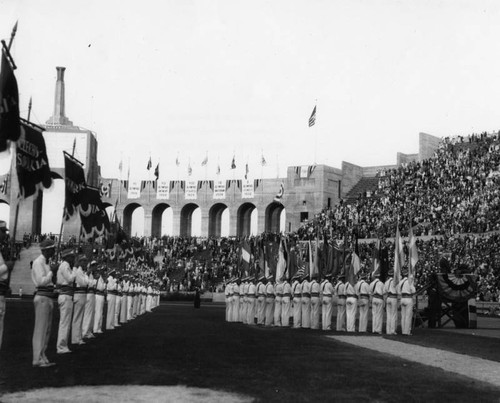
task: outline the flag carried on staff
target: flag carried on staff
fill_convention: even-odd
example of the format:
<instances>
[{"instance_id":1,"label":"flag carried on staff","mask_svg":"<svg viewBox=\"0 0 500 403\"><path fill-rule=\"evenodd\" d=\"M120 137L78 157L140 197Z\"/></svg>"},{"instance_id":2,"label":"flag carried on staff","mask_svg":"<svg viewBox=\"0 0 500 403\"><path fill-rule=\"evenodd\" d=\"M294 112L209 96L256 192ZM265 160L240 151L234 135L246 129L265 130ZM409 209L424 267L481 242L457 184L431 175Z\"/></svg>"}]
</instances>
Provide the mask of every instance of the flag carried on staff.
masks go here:
<instances>
[{"instance_id":1,"label":"flag carried on staff","mask_svg":"<svg viewBox=\"0 0 500 403\"><path fill-rule=\"evenodd\" d=\"M348 276L347 275L347 280L354 286L356 282L356 276L360 270L361 268L361 264L359 254L359 250L357 234L354 234L354 249L352 253Z\"/></svg>"},{"instance_id":2,"label":"flag carried on staff","mask_svg":"<svg viewBox=\"0 0 500 403\"><path fill-rule=\"evenodd\" d=\"M409 269L408 278L411 283L413 283L415 279L416 273L416 265L419 259L418 254L416 242L416 238L413 233L413 229L414 228L410 227L409 234L409 260L408 265L409 263Z\"/></svg>"},{"instance_id":3,"label":"flag carried on staff","mask_svg":"<svg viewBox=\"0 0 500 403\"><path fill-rule=\"evenodd\" d=\"M3 47L2 52L0 79L0 153L7 150L9 141L17 141L21 135L20 123L18 87L16 78L14 74L15 65L9 51L4 42L2 42ZM15 33L17 22L13 32Z\"/></svg>"},{"instance_id":4,"label":"flag carried on staff","mask_svg":"<svg viewBox=\"0 0 500 403\"><path fill-rule=\"evenodd\" d=\"M99 193L99 189L91 186L85 185L80 192L80 199L79 210L82 227L82 235L88 240L95 237L106 236L110 230L110 223Z\"/></svg>"},{"instance_id":5,"label":"flag carried on staff","mask_svg":"<svg viewBox=\"0 0 500 403\"><path fill-rule=\"evenodd\" d=\"M263 153L261 156L261 166L266 166L267 164L266 160L265 159Z\"/></svg>"},{"instance_id":6,"label":"flag carried on staff","mask_svg":"<svg viewBox=\"0 0 500 403\"><path fill-rule=\"evenodd\" d=\"M396 229L395 244L394 260L393 273L394 271L393 278L394 284L397 285L401 280L401 269L404 262L401 256L404 256L403 245L399 230L399 226L398 224Z\"/></svg>"},{"instance_id":7,"label":"flag carried on staff","mask_svg":"<svg viewBox=\"0 0 500 403\"><path fill-rule=\"evenodd\" d=\"M280 281L288 276L286 276L287 268L287 255L285 245L284 247L285 239L281 236L278 253L278 258L276 270L276 276L275 281Z\"/></svg>"},{"instance_id":8,"label":"flag carried on staff","mask_svg":"<svg viewBox=\"0 0 500 403\"><path fill-rule=\"evenodd\" d=\"M65 162L65 195L64 218L67 221L77 213L81 200L81 193L86 185L85 176L82 163L63 150Z\"/></svg>"},{"instance_id":9,"label":"flag carried on staff","mask_svg":"<svg viewBox=\"0 0 500 403\"><path fill-rule=\"evenodd\" d=\"M246 277L249 273L251 265L251 250L250 246L246 237L241 241L240 248L240 275L245 275Z\"/></svg>"},{"instance_id":10,"label":"flag carried on staff","mask_svg":"<svg viewBox=\"0 0 500 403\"><path fill-rule=\"evenodd\" d=\"M38 194L38 189L49 188L52 184L52 179L43 133L44 129L21 118L21 135L17 142L16 151L16 170L19 182L19 193L21 198L25 198Z\"/></svg>"},{"instance_id":11,"label":"flag carried on staff","mask_svg":"<svg viewBox=\"0 0 500 403\"><path fill-rule=\"evenodd\" d=\"M316 118L316 106L315 106L309 119L309 127L311 127L315 124Z\"/></svg>"},{"instance_id":12,"label":"flag carried on staff","mask_svg":"<svg viewBox=\"0 0 500 403\"><path fill-rule=\"evenodd\" d=\"M381 244L380 239L377 239L377 240L374 247L372 257L372 273L371 277L374 278L375 275L380 275L380 250Z\"/></svg>"},{"instance_id":13,"label":"flag carried on staff","mask_svg":"<svg viewBox=\"0 0 500 403\"><path fill-rule=\"evenodd\" d=\"M149 171L152 167L152 161L150 156L147 164L147 170Z\"/></svg>"},{"instance_id":14,"label":"flag carried on staff","mask_svg":"<svg viewBox=\"0 0 500 403\"><path fill-rule=\"evenodd\" d=\"M232 160L231 165L231 169L236 169L235 158L234 154Z\"/></svg>"},{"instance_id":15,"label":"flag carried on staff","mask_svg":"<svg viewBox=\"0 0 500 403\"><path fill-rule=\"evenodd\" d=\"M204 159L201 164L202 166L206 166L208 162L208 153L207 153Z\"/></svg>"}]
</instances>

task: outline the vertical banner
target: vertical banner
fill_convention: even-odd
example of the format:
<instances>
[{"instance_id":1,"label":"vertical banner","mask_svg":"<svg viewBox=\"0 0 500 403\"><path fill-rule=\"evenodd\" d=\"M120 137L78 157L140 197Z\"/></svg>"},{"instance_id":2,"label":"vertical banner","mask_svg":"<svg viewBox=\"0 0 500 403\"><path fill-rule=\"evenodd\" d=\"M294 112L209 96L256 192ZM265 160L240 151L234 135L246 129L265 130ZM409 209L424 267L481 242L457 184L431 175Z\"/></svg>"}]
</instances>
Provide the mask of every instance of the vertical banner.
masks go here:
<instances>
[{"instance_id":1,"label":"vertical banner","mask_svg":"<svg viewBox=\"0 0 500 403\"><path fill-rule=\"evenodd\" d=\"M141 181L139 180L130 180L128 186L128 191L127 198L130 199L136 199L140 198L141 186Z\"/></svg>"},{"instance_id":2,"label":"vertical banner","mask_svg":"<svg viewBox=\"0 0 500 403\"><path fill-rule=\"evenodd\" d=\"M185 199L188 200L196 200L197 198L197 181L186 181L185 195Z\"/></svg>"},{"instance_id":3,"label":"vertical banner","mask_svg":"<svg viewBox=\"0 0 500 403\"><path fill-rule=\"evenodd\" d=\"M52 183L48 158L47 156L45 142L42 134L44 129L31 124L27 121L21 120L21 135L17 143L16 154L16 169L19 182L19 193L22 198L26 198L37 193L38 189L43 188L49 188Z\"/></svg>"},{"instance_id":4,"label":"vertical banner","mask_svg":"<svg viewBox=\"0 0 500 403\"><path fill-rule=\"evenodd\" d=\"M85 176L82 163L67 153L63 151L65 162L65 199L64 218L67 222L78 210L77 209L81 201L81 193L86 185Z\"/></svg>"},{"instance_id":5,"label":"vertical banner","mask_svg":"<svg viewBox=\"0 0 500 403\"><path fill-rule=\"evenodd\" d=\"M162 199L164 200L169 199L170 191L169 185L169 181L165 180L158 180L157 183L157 199Z\"/></svg>"},{"instance_id":6,"label":"vertical banner","mask_svg":"<svg viewBox=\"0 0 500 403\"><path fill-rule=\"evenodd\" d=\"M7 57L5 50L2 49L2 54L0 76L0 153L8 149L8 141L17 141L21 135L20 127L19 98L17 81L16 80L12 66Z\"/></svg>"},{"instance_id":7,"label":"vertical banner","mask_svg":"<svg viewBox=\"0 0 500 403\"><path fill-rule=\"evenodd\" d=\"M214 186L213 200L214 199L225 199L226 197L226 185L225 181L222 181L218 180L220 181L215 181Z\"/></svg>"},{"instance_id":8,"label":"vertical banner","mask_svg":"<svg viewBox=\"0 0 500 403\"><path fill-rule=\"evenodd\" d=\"M248 198L254 198L254 184L253 180L243 180L242 183L242 197L243 199Z\"/></svg>"},{"instance_id":9,"label":"vertical banner","mask_svg":"<svg viewBox=\"0 0 500 403\"><path fill-rule=\"evenodd\" d=\"M89 186L85 186L81 192L80 215L82 226L82 235L88 240L94 237L97 237L105 235L110 231L110 223L104 206L100 197L100 192L98 188Z\"/></svg>"}]
</instances>

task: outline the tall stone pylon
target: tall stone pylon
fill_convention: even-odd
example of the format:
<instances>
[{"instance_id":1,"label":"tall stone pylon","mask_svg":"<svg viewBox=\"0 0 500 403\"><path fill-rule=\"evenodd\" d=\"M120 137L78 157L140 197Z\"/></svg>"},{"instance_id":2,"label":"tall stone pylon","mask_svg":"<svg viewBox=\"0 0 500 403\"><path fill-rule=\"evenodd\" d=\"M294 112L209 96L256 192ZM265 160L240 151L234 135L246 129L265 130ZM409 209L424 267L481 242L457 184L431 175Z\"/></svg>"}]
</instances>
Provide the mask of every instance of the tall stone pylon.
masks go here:
<instances>
[{"instance_id":1,"label":"tall stone pylon","mask_svg":"<svg viewBox=\"0 0 500 403\"><path fill-rule=\"evenodd\" d=\"M57 76L55 92L54 109L53 115L46 123L47 126L73 126L73 123L66 117L65 112L65 88L64 77L65 67L56 67L57 72Z\"/></svg>"}]
</instances>

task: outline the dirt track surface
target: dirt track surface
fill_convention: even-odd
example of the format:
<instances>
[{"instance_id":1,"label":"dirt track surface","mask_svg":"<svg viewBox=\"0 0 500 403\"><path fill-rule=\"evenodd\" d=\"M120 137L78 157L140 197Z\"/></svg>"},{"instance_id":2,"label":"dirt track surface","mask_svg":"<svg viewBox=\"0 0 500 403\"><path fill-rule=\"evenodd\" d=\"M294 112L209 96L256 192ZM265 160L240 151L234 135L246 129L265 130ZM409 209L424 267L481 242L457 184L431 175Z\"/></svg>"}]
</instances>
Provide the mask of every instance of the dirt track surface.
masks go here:
<instances>
[{"instance_id":1,"label":"dirt track surface","mask_svg":"<svg viewBox=\"0 0 500 403\"><path fill-rule=\"evenodd\" d=\"M431 366L471 378L482 382L486 382L500 388L500 363L492 361L438 349L414 345L388 339L371 337L329 336L333 339L345 343L392 355L404 359L422 364Z\"/></svg>"}]
</instances>

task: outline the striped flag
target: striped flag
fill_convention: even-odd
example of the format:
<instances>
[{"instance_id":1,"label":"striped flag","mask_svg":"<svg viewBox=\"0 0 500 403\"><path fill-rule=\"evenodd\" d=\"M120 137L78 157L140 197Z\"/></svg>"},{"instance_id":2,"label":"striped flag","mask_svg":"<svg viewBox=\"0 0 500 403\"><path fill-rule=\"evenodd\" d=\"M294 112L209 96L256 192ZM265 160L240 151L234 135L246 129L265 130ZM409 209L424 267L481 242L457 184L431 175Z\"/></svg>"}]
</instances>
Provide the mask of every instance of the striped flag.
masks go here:
<instances>
[{"instance_id":1,"label":"striped flag","mask_svg":"<svg viewBox=\"0 0 500 403\"><path fill-rule=\"evenodd\" d=\"M415 278L416 272L415 268L418 261L419 260L415 236L414 236L412 227L410 227L409 234L409 277L408 277L410 282L413 282Z\"/></svg>"},{"instance_id":2,"label":"striped flag","mask_svg":"<svg viewBox=\"0 0 500 403\"><path fill-rule=\"evenodd\" d=\"M401 274L402 260L401 258L403 254L403 246L401 236L400 237L399 225L397 225L395 241L394 263L393 270L394 271L393 276L393 280L395 285L399 284L401 280Z\"/></svg>"},{"instance_id":3,"label":"striped flag","mask_svg":"<svg viewBox=\"0 0 500 403\"><path fill-rule=\"evenodd\" d=\"M309 119L309 127L311 127L315 124L316 118L316 106L315 106Z\"/></svg>"}]
</instances>

